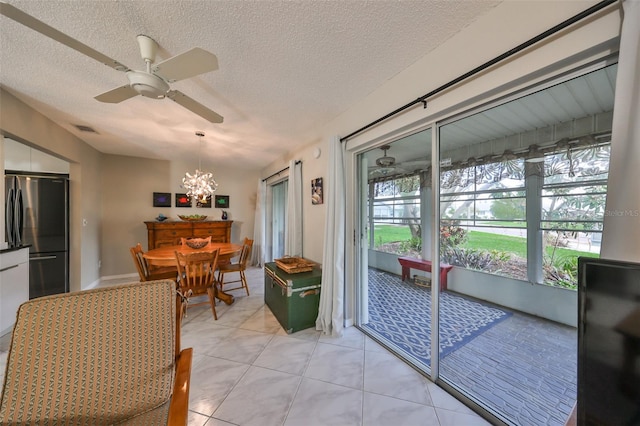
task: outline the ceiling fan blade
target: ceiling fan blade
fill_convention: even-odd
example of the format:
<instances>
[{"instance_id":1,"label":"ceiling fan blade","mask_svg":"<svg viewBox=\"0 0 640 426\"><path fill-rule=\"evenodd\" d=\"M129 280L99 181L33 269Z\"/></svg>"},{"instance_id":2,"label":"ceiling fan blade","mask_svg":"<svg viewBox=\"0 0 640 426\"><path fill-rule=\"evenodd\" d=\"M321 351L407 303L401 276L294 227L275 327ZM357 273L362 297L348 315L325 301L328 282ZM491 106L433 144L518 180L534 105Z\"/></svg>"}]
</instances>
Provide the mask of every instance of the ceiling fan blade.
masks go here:
<instances>
[{"instance_id":1,"label":"ceiling fan blade","mask_svg":"<svg viewBox=\"0 0 640 426\"><path fill-rule=\"evenodd\" d=\"M175 90L171 90L167 93L167 97L171 99L185 108L207 120L213 123L223 123L223 117L179 91Z\"/></svg>"},{"instance_id":2,"label":"ceiling fan blade","mask_svg":"<svg viewBox=\"0 0 640 426\"><path fill-rule=\"evenodd\" d=\"M9 18L73 49L102 63L119 71L128 71L128 67L113 59L67 35L7 3L0 2L0 14Z\"/></svg>"},{"instance_id":3,"label":"ceiling fan blade","mask_svg":"<svg viewBox=\"0 0 640 426\"><path fill-rule=\"evenodd\" d=\"M179 54L157 64L152 67L152 71L169 82L177 81L189 78L204 73L216 70L218 69L218 61L215 55L203 49L196 47L186 52Z\"/></svg>"},{"instance_id":4,"label":"ceiling fan blade","mask_svg":"<svg viewBox=\"0 0 640 426\"><path fill-rule=\"evenodd\" d=\"M95 97L95 99L101 102L110 103L119 103L132 97L133 97L139 94L129 85L125 85L101 94Z\"/></svg>"}]
</instances>

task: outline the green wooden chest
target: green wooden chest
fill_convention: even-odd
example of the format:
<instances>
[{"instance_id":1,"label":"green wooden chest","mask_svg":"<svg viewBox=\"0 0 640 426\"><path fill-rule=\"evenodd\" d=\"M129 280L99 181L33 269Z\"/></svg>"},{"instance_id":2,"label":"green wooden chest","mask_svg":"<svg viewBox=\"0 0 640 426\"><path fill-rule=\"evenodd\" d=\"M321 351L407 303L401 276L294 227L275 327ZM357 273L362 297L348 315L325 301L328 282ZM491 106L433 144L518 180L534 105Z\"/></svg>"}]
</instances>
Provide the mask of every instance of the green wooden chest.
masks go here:
<instances>
[{"instance_id":1,"label":"green wooden chest","mask_svg":"<svg viewBox=\"0 0 640 426\"><path fill-rule=\"evenodd\" d=\"M292 274L287 273L277 267L275 263L267 263L264 268L265 274L265 302L287 333L291 333L315 326L318 310L322 272L320 267L316 266L312 271Z\"/></svg>"}]
</instances>

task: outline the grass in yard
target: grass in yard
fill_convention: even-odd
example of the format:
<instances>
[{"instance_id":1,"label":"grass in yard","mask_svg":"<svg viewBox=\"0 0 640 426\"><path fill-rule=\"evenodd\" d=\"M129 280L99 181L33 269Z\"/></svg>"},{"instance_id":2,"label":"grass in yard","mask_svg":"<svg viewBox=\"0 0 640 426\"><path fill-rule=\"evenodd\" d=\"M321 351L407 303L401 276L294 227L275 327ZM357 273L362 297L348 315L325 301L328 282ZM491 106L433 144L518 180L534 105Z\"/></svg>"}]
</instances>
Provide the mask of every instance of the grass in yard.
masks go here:
<instances>
[{"instance_id":1,"label":"grass in yard","mask_svg":"<svg viewBox=\"0 0 640 426\"><path fill-rule=\"evenodd\" d=\"M468 240L462 247L481 250L494 250L512 253L522 258L526 258L526 239L521 237L486 232L474 231L469 231L468 236ZM385 243L410 240L411 234L408 226L379 225L375 227L375 242L376 246ZM591 257L598 257L597 253L588 252L565 248L557 248L555 258L584 256ZM551 256L554 247L546 247L546 252L547 256Z\"/></svg>"},{"instance_id":2,"label":"grass in yard","mask_svg":"<svg viewBox=\"0 0 640 426\"><path fill-rule=\"evenodd\" d=\"M470 231L468 234L468 241L461 247L483 250L494 250L504 252L513 253L520 257L526 258L526 241L524 238L512 236L496 234L492 233L475 231Z\"/></svg>"},{"instance_id":3,"label":"grass in yard","mask_svg":"<svg viewBox=\"0 0 640 426\"><path fill-rule=\"evenodd\" d=\"M526 239L521 237L511 236L485 232L473 231L468 232L468 240L462 247L484 250L494 250L513 253L522 258L526 258ZM561 257L576 257L580 256L593 257L600 257L595 253L560 247L556 248L555 257L557 259ZM546 246L545 249L547 257L553 256L553 246Z\"/></svg>"},{"instance_id":4,"label":"grass in yard","mask_svg":"<svg viewBox=\"0 0 640 426\"><path fill-rule=\"evenodd\" d=\"M411 233L409 227L407 226L379 225L381 226L375 226L374 230L375 242L376 246L392 242L407 241L411 239Z\"/></svg>"}]
</instances>

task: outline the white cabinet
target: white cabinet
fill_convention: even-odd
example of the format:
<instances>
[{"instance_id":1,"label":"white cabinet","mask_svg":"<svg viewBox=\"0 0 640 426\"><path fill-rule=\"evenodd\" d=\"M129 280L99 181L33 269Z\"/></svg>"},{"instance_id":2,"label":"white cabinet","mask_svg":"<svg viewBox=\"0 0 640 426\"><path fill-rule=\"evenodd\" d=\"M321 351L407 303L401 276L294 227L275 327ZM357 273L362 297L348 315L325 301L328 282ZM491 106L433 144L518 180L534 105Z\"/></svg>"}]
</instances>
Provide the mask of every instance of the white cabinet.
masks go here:
<instances>
[{"instance_id":1,"label":"white cabinet","mask_svg":"<svg viewBox=\"0 0 640 426\"><path fill-rule=\"evenodd\" d=\"M10 331L15 322L17 310L22 303L28 300L29 296L29 249L25 248L19 250L7 251L0 254L0 335Z\"/></svg>"},{"instance_id":2,"label":"white cabinet","mask_svg":"<svg viewBox=\"0 0 640 426\"><path fill-rule=\"evenodd\" d=\"M66 161L25 145L9 138L4 137L4 169L15 171L38 172L56 173L69 174L70 164Z\"/></svg>"}]
</instances>

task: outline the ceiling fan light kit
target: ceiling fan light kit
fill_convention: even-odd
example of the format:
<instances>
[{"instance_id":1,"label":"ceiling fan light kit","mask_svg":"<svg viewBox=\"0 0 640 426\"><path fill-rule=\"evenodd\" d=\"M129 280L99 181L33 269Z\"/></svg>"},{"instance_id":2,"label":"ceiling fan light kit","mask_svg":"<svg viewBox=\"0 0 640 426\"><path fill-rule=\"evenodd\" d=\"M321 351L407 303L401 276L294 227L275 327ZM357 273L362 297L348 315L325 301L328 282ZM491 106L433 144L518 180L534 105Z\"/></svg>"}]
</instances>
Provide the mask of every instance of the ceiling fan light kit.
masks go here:
<instances>
[{"instance_id":1,"label":"ceiling fan light kit","mask_svg":"<svg viewBox=\"0 0 640 426\"><path fill-rule=\"evenodd\" d=\"M388 156L387 151L392 147L387 144L379 147L383 152L383 156L376 159L375 162L375 166L369 167L369 177L373 179L388 178L394 176L406 175L408 173L414 173L419 170L423 170L430 165L430 161L427 159L410 159L403 161L397 162L396 158L392 156Z\"/></svg>"},{"instance_id":2,"label":"ceiling fan light kit","mask_svg":"<svg viewBox=\"0 0 640 426\"><path fill-rule=\"evenodd\" d=\"M157 99L163 99L170 88L166 82L156 75L138 71L128 71L126 74L130 82L130 86L139 94L145 97Z\"/></svg>"},{"instance_id":3,"label":"ceiling fan light kit","mask_svg":"<svg viewBox=\"0 0 640 426\"><path fill-rule=\"evenodd\" d=\"M389 168L395 164L395 158L390 156L387 156L386 152L390 149L390 145L384 145L379 148L384 151L384 153L383 157L380 157L376 159L376 164L381 167L385 168Z\"/></svg>"}]
</instances>

